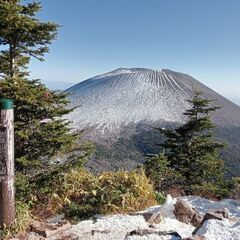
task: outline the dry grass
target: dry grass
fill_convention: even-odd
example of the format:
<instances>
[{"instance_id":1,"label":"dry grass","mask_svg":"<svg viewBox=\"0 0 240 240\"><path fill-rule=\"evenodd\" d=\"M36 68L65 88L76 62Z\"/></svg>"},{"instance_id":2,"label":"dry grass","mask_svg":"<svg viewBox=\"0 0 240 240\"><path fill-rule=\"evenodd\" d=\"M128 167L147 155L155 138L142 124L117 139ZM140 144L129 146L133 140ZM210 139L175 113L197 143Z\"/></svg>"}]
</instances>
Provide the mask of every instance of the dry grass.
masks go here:
<instances>
[{"instance_id":1,"label":"dry grass","mask_svg":"<svg viewBox=\"0 0 240 240\"><path fill-rule=\"evenodd\" d=\"M8 239L12 236L14 235L18 235L22 233L25 233L28 229L30 225L35 219L33 215L31 213L28 206L24 203L17 201L16 204L16 218L14 222L9 226L8 227L4 227L0 235L1 238L0 239Z\"/></svg>"},{"instance_id":2,"label":"dry grass","mask_svg":"<svg viewBox=\"0 0 240 240\"><path fill-rule=\"evenodd\" d=\"M79 169L77 170L72 170L64 175L61 179L61 182L53 184L54 188L45 195L39 191L39 197L36 193L36 203L40 201L45 204L39 204L35 209L35 214L41 217L48 216L57 212L64 212L68 217L80 219L87 218L96 214L105 214L126 213L141 210L152 205L156 204L155 196L155 192L143 170L132 171L130 172L125 171L111 172L106 172L96 175L93 174L84 169Z\"/></svg>"},{"instance_id":3,"label":"dry grass","mask_svg":"<svg viewBox=\"0 0 240 240\"><path fill-rule=\"evenodd\" d=\"M150 206L156 204L154 191L152 186L142 170L129 172L125 171L120 171L115 173L107 172L98 175L94 175L84 170L80 171L73 171L66 175L66 180L64 184L65 202L72 202L81 206L88 205L95 207L95 212L103 214L122 213L137 211Z\"/></svg>"}]
</instances>

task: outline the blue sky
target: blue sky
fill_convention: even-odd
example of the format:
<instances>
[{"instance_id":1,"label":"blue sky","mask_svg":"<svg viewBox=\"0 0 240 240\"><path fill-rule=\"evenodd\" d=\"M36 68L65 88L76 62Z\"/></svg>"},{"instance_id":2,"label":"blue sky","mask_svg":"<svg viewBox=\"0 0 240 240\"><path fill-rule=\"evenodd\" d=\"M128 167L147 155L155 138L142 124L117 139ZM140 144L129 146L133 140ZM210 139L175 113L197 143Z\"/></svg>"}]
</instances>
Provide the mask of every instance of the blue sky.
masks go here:
<instances>
[{"instance_id":1,"label":"blue sky","mask_svg":"<svg viewBox=\"0 0 240 240\"><path fill-rule=\"evenodd\" d=\"M42 20L48 20L56 22L62 25L58 38L51 47L51 52L47 54L45 63L33 61L31 65L32 76L56 83L60 81L73 83L82 81L89 77L112 70L119 67L143 67L155 69L161 69L166 68L177 71L188 73L202 82L225 96L233 98L240 98L240 0L234 0L131 0L42 0L43 10L39 15Z\"/></svg>"}]
</instances>

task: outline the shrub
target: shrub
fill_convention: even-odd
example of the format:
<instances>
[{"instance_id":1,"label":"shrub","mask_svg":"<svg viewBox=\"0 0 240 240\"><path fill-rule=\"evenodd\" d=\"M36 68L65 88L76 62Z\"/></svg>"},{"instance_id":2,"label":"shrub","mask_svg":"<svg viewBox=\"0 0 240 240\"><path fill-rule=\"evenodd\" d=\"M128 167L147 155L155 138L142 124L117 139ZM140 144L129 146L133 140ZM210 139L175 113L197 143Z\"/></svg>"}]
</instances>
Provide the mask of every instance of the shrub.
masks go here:
<instances>
[{"instance_id":1,"label":"shrub","mask_svg":"<svg viewBox=\"0 0 240 240\"><path fill-rule=\"evenodd\" d=\"M125 213L137 211L156 204L155 192L147 177L142 169L129 172L125 171L111 172L106 172L96 175L92 174L83 168L75 169L66 173L54 171L37 176L30 181L25 181L27 180L21 177L21 182L28 184L28 188L31 189L31 192L24 193L24 189L21 184L17 185L20 192L21 199L27 199L31 204L32 212L39 217L44 218L56 213L64 212L66 216L74 220L88 218L96 214L102 214Z\"/></svg>"},{"instance_id":2,"label":"shrub","mask_svg":"<svg viewBox=\"0 0 240 240\"><path fill-rule=\"evenodd\" d=\"M225 198L229 196L229 187L227 183L227 182L222 183L218 184L213 184L208 182L204 182L200 185L193 185L189 186L189 191L194 195L196 195L210 199L214 199L213 200Z\"/></svg>"},{"instance_id":3,"label":"shrub","mask_svg":"<svg viewBox=\"0 0 240 240\"><path fill-rule=\"evenodd\" d=\"M107 172L102 173L96 176L83 170L81 171L73 171L66 176L65 187L65 195L67 192L67 197L69 201L65 207L65 211L69 216L73 216L74 211L79 216L87 216L97 214L128 213L129 212L137 211L150 206L156 203L154 191L152 186L142 170L129 172L125 171L120 171L115 173Z\"/></svg>"},{"instance_id":4,"label":"shrub","mask_svg":"<svg viewBox=\"0 0 240 240\"><path fill-rule=\"evenodd\" d=\"M139 171L133 171L129 172L125 171L121 171L114 173L103 173L98 176L99 186L99 192L101 197L100 206L100 213L125 213L130 212L137 211L150 206L156 203L155 198L155 194L152 186L149 181L145 175L144 171L142 169Z\"/></svg>"},{"instance_id":5,"label":"shrub","mask_svg":"<svg viewBox=\"0 0 240 240\"><path fill-rule=\"evenodd\" d=\"M155 198L157 202L159 205L163 205L166 201L166 197L164 193L160 192L157 192L156 190L155 194Z\"/></svg>"},{"instance_id":6,"label":"shrub","mask_svg":"<svg viewBox=\"0 0 240 240\"><path fill-rule=\"evenodd\" d=\"M230 197L233 199L235 199L240 200L240 177L235 177L234 179L233 177L232 184L232 188L230 193Z\"/></svg>"}]
</instances>

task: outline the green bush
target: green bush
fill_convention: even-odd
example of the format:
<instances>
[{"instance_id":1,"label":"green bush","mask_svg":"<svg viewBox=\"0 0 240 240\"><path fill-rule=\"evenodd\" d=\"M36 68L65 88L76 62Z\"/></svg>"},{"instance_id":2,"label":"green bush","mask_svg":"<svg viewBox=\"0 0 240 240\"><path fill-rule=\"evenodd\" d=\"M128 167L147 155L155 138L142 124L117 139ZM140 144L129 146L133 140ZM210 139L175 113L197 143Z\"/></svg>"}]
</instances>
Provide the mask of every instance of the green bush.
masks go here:
<instances>
[{"instance_id":1,"label":"green bush","mask_svg":"<svg viewBox=\"0 0 240 240\"><path fill-rule=\"evenodd\" d=\"M164 193L160 192L157 192L156 190L155 194L155 198L157 202L159 205L163 205L166 201L166 197Z\"/></svg>"},{"instance_id":2,"label":"green bush","mask_svg":"<svg viewBox=\"0 0 240 240\"><path fill-rule=\"evenodd\" d=\"M208 182L204 182L200 185L193 185L189 186L189 192L190 192L194 195L196 195L207 198L212 199L220 199L225 198L229 196L229 187L227 183L227 182L217 184L213 184Z\"/></svg>"},{"instance_id":3,"label":"green bush","mask_svg":"<svg viewBox=\"0 0 240 240\"><path fill-rule=\"evenodd\" d=\"M96 175L92 174L82 167L81 168L64 173L59 171L54 171L36 176L30 180L28 180L22 176L20 177L16 186L19 194L19 199L24 199L30 204L33 214L42 218L47 217L53 214L62 212L66 214L66 216L72 219L79 219L88 218L96 214L102 214L125 213L138 211L157 203L155 192L147 177L142 169L129 172L125 171L111 172L106 172ZM25 183L29 188L24 188Z\"/></svg>"},{"instance_id":4,"label":"green bush","mask_svg":"<svg viewBox=\"0 0 240 240\"><path fill-rule=\"evenodd\" d=\"M233 177L232 183L230 195L231 198L234 199L240 200L240 177L235 177L234 179Z\"/></svg>"}]
</instances>

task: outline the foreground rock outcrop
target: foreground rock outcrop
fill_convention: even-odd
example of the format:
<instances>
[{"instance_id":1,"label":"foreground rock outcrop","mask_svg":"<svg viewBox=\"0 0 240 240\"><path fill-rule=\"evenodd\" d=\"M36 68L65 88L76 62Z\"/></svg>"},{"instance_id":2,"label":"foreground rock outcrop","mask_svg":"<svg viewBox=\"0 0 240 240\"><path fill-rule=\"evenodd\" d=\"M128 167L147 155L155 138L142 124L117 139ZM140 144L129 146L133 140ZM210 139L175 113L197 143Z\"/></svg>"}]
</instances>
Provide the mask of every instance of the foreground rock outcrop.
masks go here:
<instances>
[{"instance_id":1,"label":"foreground rock outcrop","mask_svg":"<svg viewBox=\"0 0 240 240\"><path fill-rule=\"evenodd\" d=\"M169 195L166 202L163 206L154 206L141 212L124 215L123 214L108 216L96 216L96 220L90 220L82 221L75 225L67 226L68 229L59 231L54 235L47 237L42 234L31 232L27 239L32 240L93 240L180 240L240 240L240 202L232 200L224 200L219 202L215 202L202 198L189 196L176 199L172 199ZM60 226L61 224L54 222Z\"/></svg>"}]
</instances>

